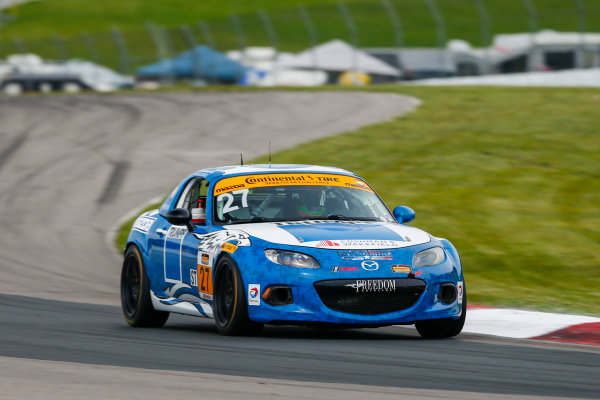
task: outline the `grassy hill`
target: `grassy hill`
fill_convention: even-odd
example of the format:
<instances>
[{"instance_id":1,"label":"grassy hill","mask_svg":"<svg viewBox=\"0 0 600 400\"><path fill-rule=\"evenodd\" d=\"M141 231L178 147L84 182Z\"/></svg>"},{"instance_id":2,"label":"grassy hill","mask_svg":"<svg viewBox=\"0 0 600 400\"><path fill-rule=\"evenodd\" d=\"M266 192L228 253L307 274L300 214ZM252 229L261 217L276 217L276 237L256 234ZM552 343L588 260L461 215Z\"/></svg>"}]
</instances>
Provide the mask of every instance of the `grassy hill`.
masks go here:
<instances>
[{"instance_id":1,"label":"grassy hill","mask_svg":"<svg viewBox=\"0 0 600 400\"><path fill-rule=\"evenodd\" d=\"M463 263L470 300L474 303L600 315L600 152L599 117L600 91L592 89L516 88L449 88L388 86L368 89L412 95L424 102L415 112L398 119L303 145L273 155L273 162L329 165L348 169L365 177L389 206L407 205L415 209L417 216L412 225L450 240L458 249ZM122 249L133 220L123 226L116 248ZM268 162L264 157L252 161L256 163Z\"/></svg>"},{"instance_id":2,"label":"grassy hill","mask_svg":"<svg viewBox=\"0 0 600 400\"><path fill-rule=\"evenodd\" d=\"M585 89L520 88L466 88L388 87L377 90L410 94L425 101L416 112L395 120L342 135L323 139L273 155L274 162L331 165L351 170L365 177L391 208L405 204L416 210L417 218L412 224L451 241L459 250L465 270L471 300L479 303L537 308L549 310L586 312L599 315L600 293L600 136L598 132L600 91ZM254 162L266 162L264 157Z\"/></svg>"},{"instance_id":3,"label":"grassy hill","mask_svg":"<svg viewBox=\"0 0 600 400\"><path fill-rule=\"evenodd\" d=\"M278 37L279 49L295 51L309 47L310 39L297 7L302 3L310 15L320 42L335 38L351 39L336 0L256 0L249 2L222 0L218 2L200 2L189 0L112 0L94 1L72 0L43 0L28 3L5 11L7 15L15 16L15 20L4 24L0 29L0 56L23 49L36 52L48 58L74 57L90 58L90 53L98 53L99 61L115 67L117 50L110 32L111 27L120 27L135 65L155 58L157 53L145 24L147 20L166 28L173 52L181 51L188 46L178 27L182 24L189 25L197 42L206 41L197 23L202 20L208 24L218 49L225 50L240 47L229 15L238 15L247 45L266 45L271 43L258 14L259 9L266 12ZM395 42L393 26L380 0L344 0L357 28L359 45L363 47L393 46ZM445 39L460 38L481 46L483 39L480 16L475 0L435 0L439 10L445 21ZM425 0L390 0L403 24L405 46L436 46L438 37L433 18ZM523 0L481 0L489 17L491 33L521 32L530 30L530 21ZM537 28L570 31L578 31L579 24L574 0L533 0L537 11ZM585 26L588 31L600 31L600 2L585 1ZM92 41L93 51L86 44L86 40ZM89 33L87 40L82 33Z\"/></svg>"}]
</instances>

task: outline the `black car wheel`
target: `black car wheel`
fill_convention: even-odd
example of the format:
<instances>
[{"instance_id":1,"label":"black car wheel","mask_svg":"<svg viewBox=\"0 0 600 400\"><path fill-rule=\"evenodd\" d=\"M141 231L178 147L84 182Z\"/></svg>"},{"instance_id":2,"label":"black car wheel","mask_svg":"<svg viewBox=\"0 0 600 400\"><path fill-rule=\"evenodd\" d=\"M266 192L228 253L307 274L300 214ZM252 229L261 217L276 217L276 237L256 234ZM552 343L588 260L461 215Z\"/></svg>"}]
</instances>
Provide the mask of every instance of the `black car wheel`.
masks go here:
<instances>
[{"instance_id":1,"label":"black car wheel","mask_svg":"<svg viewBox=\"0 0 600 400\"><path fill-rule=\"evenodd\" d=\"M229 335L233 336L240 335L257 335L262 331L263 324L254 322L249 319L248 312L248 307L243 283L237 266L231 257L224 255L219 261L216 267L214 290L214 317L218 331L223 335Z\"/></svg>"},{"instance_id":2,"label":"black car wheel","mask_svg":"<svg viewBox=\"0 0 600 400\"><path fill-rule=\"evenodd\" d=\"M169 316L169 312L158 311L153 308L150 296L149 281L143 261L138 248L134 244L127 249L124 258L121 277L121 300L123 313L126 320L129 325L137 327L160 327L166 322Z\"/></svg>"},{"instance_id":3,"label":"black car wheel","mask_svg":"<svg viewBox=\"0 0 600 400\"><path fill-rule=\"evenodd\" d=\"M458 335L462 330L466 319L467 309L467 298L466 285L463 284L463 294L462 311L460 317L456 319L450 318L426 321L422 321L415 323L416 329L423 338L449 338Z\"/></svg>"}]
</instances>

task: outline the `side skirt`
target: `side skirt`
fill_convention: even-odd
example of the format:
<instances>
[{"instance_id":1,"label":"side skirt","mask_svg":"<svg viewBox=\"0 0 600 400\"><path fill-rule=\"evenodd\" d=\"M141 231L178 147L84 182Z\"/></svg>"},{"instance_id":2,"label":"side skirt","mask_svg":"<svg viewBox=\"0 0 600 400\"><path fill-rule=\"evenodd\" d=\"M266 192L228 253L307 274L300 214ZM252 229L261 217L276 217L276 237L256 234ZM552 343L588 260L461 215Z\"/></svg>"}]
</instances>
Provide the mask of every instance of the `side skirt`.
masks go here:
<instances>
[{"instance_id":1,"label":"side skirt","mask_svg":"<svg viewBox=\"0 0 600 400\"><path fill-rule=\"evenodd\" d=\"M153 308L156 310L170 312L207 318L213 318L213 310L211 305L204 302L203 303L199 297L198 302L188 301L184 301L173 297L161 298L155 295L154 292L150 291Z\"/></svg>"}]
</instances>

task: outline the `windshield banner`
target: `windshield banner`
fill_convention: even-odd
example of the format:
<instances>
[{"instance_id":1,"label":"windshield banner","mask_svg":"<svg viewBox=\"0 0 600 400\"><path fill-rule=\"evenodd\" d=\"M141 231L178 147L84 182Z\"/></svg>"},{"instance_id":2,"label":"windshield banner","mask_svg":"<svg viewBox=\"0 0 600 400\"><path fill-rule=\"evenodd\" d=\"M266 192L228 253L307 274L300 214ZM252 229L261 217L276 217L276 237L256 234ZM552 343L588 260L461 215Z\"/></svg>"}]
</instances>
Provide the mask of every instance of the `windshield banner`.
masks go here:
<instances>
[{"instance_id":1,"label":"windshield banner","mask_svg":"<svg viewBox=\"0 0 600 400\"><path fill-rule=\"evenodd\" d=\"M295 185L313 185L336 186L344 187L363 190L374 193L373 191L366 183L359 179L351 176L327 174L317 174L293 173L291 174L271 174L249 175L238 176L224 179L216 183L214 191L215 195L242 189L247 189L259 187Z\"/></svg>"}]
</instances>

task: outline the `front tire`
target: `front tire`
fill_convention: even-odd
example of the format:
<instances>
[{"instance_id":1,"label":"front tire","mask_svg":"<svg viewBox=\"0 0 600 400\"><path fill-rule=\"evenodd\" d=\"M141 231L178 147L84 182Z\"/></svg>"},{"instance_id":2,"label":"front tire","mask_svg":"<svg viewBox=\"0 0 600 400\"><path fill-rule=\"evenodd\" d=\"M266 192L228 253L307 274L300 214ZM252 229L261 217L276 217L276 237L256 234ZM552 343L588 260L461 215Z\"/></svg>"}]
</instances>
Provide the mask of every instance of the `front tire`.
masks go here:
<instances>
[{"instance_id":1,"label":"front tire","mask_svg":"<svg viewBox=\"0 0 600 400\"><path fill-rule=\"evenodd\" d=\"M145 266L138 248L134 244L127 249L124 258L121 277L121 300L122 308L125 319L129 325L136 327L159 327L165 324L169 316L169 312L158 311L153 308L150 295L149 282Z\"/></svg>"},{"instance_id":2,"label":"front tire","mask_svg":"<svg viewBox=\"0 0 600 400\"><path fill-rule=\"evenodd\" d=\"M239 270L235 262L231 257L224 255L219 261L215 269L214 297L213 302L214 312L214 316L217 328L220 334L228 336L240 336L238 335L251 336L258 335L263 328L263 324L251 321L248 315L248 308L245 289Z\"/></svg>"},{"instance_id":3,"label":"front tire","mask_svg":"<svg viewBox=\"0 0 600 400\"><path fill-rule=\"evenodd\" d=\"M463 296L462 311L460 317L456 319L449 318L434 320L422 321L415 323L416 328L420 335L424 338L430 339L435 338L449 338L458 335L462 330L466 319L467 309L467 298L466 285L463 289L464 293Z\"/></svg>"}]
</instances>

